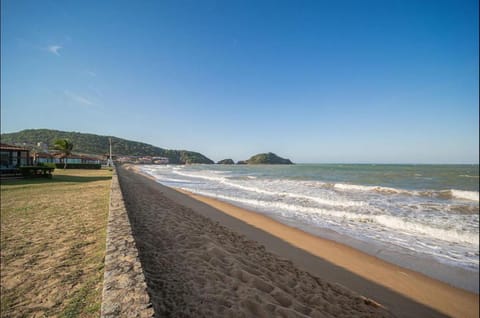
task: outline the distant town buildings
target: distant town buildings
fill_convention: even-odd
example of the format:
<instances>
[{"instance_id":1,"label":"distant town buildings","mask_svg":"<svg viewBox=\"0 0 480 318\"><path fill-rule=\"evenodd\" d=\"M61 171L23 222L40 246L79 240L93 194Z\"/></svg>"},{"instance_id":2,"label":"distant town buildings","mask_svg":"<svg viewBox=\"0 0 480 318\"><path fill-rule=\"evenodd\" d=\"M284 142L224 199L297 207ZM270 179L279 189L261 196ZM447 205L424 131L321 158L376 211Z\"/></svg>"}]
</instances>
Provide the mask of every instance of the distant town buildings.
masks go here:
<instances>
[{"instance_id":1,"label":"distant town buildings","mask_svg":"<svg viewBox=\"0 0 480 318\"><path fill-rule=\"evenodd\" d=\"M117 158L117 162L122 163L126 163L145 164L167 164L169 163L169 159L165 157L145 156L121 156Z\"/></svg>"},{"instance_id":2,"label":"distant town buildings","mask_svg":"<svg viewBox=\"0 0 480 318\"><path fill-rule=\"evenodd\" d=\"M38 142L37 144L37 148L42 151L44 152L48 152L48 145L46 143L42 142Z\"/></svg>"},{"instance_id":3,"label":"distant town buildings","mask_svg":"<svg viewBox=\"0 0 480 318\"><path fill-rule=\"evenodd\" d=\"M43 164L46 163L53 163L57 164L64 163L64 159L65 159L67 164L106 164L110 156L111 155L107 154L97 156L93 155L73 154L69 155L67 158L63 158L62 154L55 151L50 151L47 143L41 141L34 144L20 143L13 145L1 144L1 169L11 168L15 168L19 166ZM120 163L151 164L156 164L161 165L170 163L168 157L150 156L116 156L112 155L112 159Z\"/></svg>"}]
</instances>

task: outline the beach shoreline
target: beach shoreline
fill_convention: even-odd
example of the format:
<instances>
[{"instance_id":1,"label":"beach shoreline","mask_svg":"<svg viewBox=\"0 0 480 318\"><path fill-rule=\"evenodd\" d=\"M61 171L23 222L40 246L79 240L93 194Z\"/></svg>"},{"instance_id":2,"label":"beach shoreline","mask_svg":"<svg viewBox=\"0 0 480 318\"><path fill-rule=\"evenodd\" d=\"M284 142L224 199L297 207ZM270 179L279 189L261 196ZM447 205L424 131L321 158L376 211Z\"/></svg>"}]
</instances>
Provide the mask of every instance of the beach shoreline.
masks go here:
<instances>
[{"instance_id":1,"label":"beach shoreline","mask_svg":"<svg viewBox=\"0 0 480 318\"><path fill-rule=\"evenodd\" d=\"M283 224L266 216L224 202L171 188L165 188L178 203L187 204L184 195L209 206L285 242L292 247L297 248L346 271L362 278L361 282L355 281L351 276L338 279L329 277L330 279L356 292L372 298L382 304L400 316L415 316L410 314L416 310L395 302L401 298L405 297L447 315L455 317L478 317L478 295L454 287L414 271L397 266L340 243L321 238L292 227ZM327 271L324 267L316 269L310 264L302 264L302 260L292 260L319 277L328 279ZM384 289L372 290L372 288L366 288L365 280L394 292L388 296ZM153 177L141 172L136 166L129 166L128 168L154 181ZM284 250L271 249L282 256L286 254ZM256 240L270 249L268 242ZM221 218L216 216L216 221L222 223ZM228 228L228 222L223 222ZM178 192L177 195L170 191Z\"/></svg>"}]
</instances>

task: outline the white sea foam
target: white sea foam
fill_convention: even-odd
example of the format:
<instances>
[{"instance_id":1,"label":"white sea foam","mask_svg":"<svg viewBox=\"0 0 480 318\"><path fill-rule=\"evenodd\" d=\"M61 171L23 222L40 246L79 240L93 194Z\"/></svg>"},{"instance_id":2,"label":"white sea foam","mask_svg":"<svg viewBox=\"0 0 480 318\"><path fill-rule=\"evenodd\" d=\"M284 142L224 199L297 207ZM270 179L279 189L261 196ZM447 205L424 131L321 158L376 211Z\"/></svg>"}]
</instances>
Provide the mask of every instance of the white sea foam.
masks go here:
<instances>
[{"instance_id":1,"label":"white sea foam","mask_svg":"<svg viewBox=\"0 0 480 318\"><path fill-rule=\"evenodd\" d=\"M307 207L294 205L277 201L269 201L228 196L204 191L194 191L199 194L227 201L236 202L249 205L255 207L260 207L272 210L279 209L290 212L298 217L300 213L304 213L303 217L308 218L308 214L312 214L333 217L340 220L348 220L365 223L375 223L396 230L410 233L416 235L420 234L429 237L439 240L458 243L463 242L478 246L479 245L478 234L468 233L463 233L453 229L447 229L437 228L424 224L408 221L398 217L387 215L368 215L344 211Z\"/></svg>"},{"instance_id":2,"label":"white sea foam","mask_svg":"<svg viewBox=\"0 0 480 318\"><path fill-rule=\"evenodd\" d=\"M373 186L358 185L352 184L346 184L338 183L334 185L334 188L337 189L345 191L371 191L387 193L408 193L408 191L404 190L397 189L389 187Z\"/></svg>"},{"instance_id":3,"label":"white sea foam","mask_svg":"<svg viewBox=\"0 0 480 318\"><path fill-rule=\"evenodd\" d=\"M474 201L479 201L479 192L475 191L467 191L451 189L450 192L452 196L452 197L456 198L469 200Z\"/></svg>"},{"instance_id":4,"label":"white sea foam","mask_svg":"<svg viewBox=\"0 0 480 318\"><path fill-rule=\"evenodd\" d=\"M402 194L414 196L438 197L441 198L451 198L464 199L474 201L479 201L479 191L468 191L452 189L448 190L435 190L415 191L411 191L402 189L398 189L389 187L373 186L358 185L352 184L343 184L339 183L334 185L334 188L339 190L346 191L371 192L376 192L386 194Z\"/></svg>"},{"instance_id":5,"label":"white sea foam","mask_svg":"<svg viewBox=\"0 0 480 318\"><path fill-rule=\"evenodd\" d=\"M206 191L195 190L194 192L198 194L223 200L241 203L249 205L256 207L260 207L274 209L281 209L285 211L290 211L297 215L300 211L306 214L318 214L326 216L331 216L340 219L363 220L369 220L371 217L359 214L343 211L308 207L296 205L285 203L278 201L269 201L265 200L244 198L236 196L234 197L210 192ZM188 188L183 188L186 190Z\"/></svg>"},{"instance_id":6,"label":"white sea foam","mask_svg":"<svg viewBox=\"0 0 480 318\"><path fill-rule=\"evenodd\" d=\"M227 178L223 177L214 176L210 175L205 172L201 174L187 173L176 170L175 173L182 176L189 177L198 178L216 182L221 183L228 186L247 191L252 192L273 196L287 196L293 198L304 199L313 201L323 205L338 206L364 206L367 204L364 202L359 202L343 200L339 200L339 197L335 200L299 194L283 191L273 191L263 189L269 185L264 182L263 187L256 187L251 185L254 179L248 181L242 184L237 181L232 181ZM283 188L282 183L277 187Z\"/></svg>"},{"instance_id":7,"label":"white sea foam","mask_svg":"<svg viewBox=\"0 0 480 318\"><path fill-rule=\"evenodd\" d=\"M265 190L260 187L256 187L249 185L243 185L236 182L228 181L224 180L223 183L230 186L247 191L251 192L260 193L276 197L281 196L299 199L309 200L318 203L322 205L337 206L345 207L352 206L363 206L366 204L363 202L359 202L344 200L340 199L342 198L331 199L311 196L284 191L273 191ZM271 184L262 184L266 187L270 186L272 189ZM277 188L283 188L282 185L277 185Z\"/></svg>"},{"instance_id":8,"label":"white sea foam","mask_svg":"<svg viewBox=\"0 0 480 318\"><path fill-rule=\"evenodd\" d=\"M212 175L204 173L200 174L196 173L187 173L178 169L174 169L173 172L181 176L193 178L202 179L219 182L221 182L226 178L224 177L219 176L216 174Z\"/></svg>"},{"instance_id":9,"label":"white sea foam","mask_svg":"<svg viewBox=\"0 0 480 318\"><path fill-rule=\"evenodd\" d=\"M185 183L194 184L199 183L192 180L188 180L173 178L162 178L161 181L175 183Z\"/></svg>"},{"instance_id":10,"label":"white sea foam","mask_svg":"<svg viewBox=\"0 0 480 318\"><path fill-rule=\"evenodd\" d=\"M401 231L407 231L417 235L420 234L444 241L455 242L463 242L478 246L479 246L478 234L460 232L456 230L452 229L447 229L437 228L423 224L409 221L397 217L386 215L376 215L374 217L375 221L387 227Z\"/></svg>"}]
</instances>

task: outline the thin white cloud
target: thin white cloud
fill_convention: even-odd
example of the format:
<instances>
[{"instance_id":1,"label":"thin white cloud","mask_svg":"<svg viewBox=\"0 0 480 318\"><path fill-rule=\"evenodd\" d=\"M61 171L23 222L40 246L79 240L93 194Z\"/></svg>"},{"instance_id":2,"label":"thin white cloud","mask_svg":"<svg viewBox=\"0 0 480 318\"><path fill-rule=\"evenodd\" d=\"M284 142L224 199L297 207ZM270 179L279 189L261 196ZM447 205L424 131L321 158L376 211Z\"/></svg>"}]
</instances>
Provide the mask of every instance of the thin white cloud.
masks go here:
<instances>
[{"instance_id":1,"label":"thin white cloud","mask_svg":"<svg viewBox=\"0 0 480 318\"><path fill-rule=\"evenodd\" d=\"M65 90L64 93L65 96L72 101L77 103L80 104L89 106L94 105L94 103L88 99L84 97L77 94L71 92L67 90Z\"/></svg>"},{"instance_id":2,"label":"thin white cloud","mask_svg":"<svg viewBox=\"0 0 480 318\"><path fill-rule=\"evenodd\" d=\"M88 86L89 91L91 94L90 96L92 96L92 94L96 97L99 98L103 97L103 93L101 91L96 85L90 84Z\"/></svg>"},{"instance_id":3,"label":"thin white cloud","mask_svg":"<svg viewBox=\"0 0 480 318\"><path fill-rule=\"evenodd\" d=\"M47 50L52 53L58 56L60 56L59 51L61 48L62 50L62 46L56 45L51 45L47 47Z\"/></svg>"},{"instance_id":4,"label":"thin white cloud","mask_svg":"<svg viewBox=\"0 0 480 318\"><path fill-rule=\"evenodd\" d=\"M95 72L91 71L86 71L86 73L92 77L96 77L97 75Z\"/></svg>"}]
</instances>

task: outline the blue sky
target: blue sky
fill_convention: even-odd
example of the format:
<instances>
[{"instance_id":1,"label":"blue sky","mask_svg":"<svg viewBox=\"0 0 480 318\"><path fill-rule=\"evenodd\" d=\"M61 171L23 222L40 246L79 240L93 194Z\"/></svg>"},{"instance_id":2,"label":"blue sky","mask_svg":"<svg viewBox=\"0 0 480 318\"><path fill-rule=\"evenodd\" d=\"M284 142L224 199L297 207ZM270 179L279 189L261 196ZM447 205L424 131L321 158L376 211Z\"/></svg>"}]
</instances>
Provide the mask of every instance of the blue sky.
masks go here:
<instances>
[{"instance_id":1,"label":"blue sky","mask_svg":"<svg viewBox=\"0 0 480 318\"><path fill-rule=\"evenodd\" d=\"M145 142L165 148L199 151L214 160L226 158L245 159L256 153L271 151L297 162L446 163L479 163L479 66L478 1L393 1L292 1L243 0L201 1L44 1L2 0L1 5L1 129L3 133L32 128L46 128L109 135Z\"/></svg>"}]
</instances>

